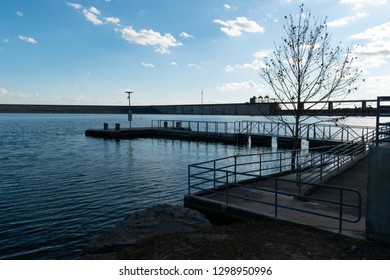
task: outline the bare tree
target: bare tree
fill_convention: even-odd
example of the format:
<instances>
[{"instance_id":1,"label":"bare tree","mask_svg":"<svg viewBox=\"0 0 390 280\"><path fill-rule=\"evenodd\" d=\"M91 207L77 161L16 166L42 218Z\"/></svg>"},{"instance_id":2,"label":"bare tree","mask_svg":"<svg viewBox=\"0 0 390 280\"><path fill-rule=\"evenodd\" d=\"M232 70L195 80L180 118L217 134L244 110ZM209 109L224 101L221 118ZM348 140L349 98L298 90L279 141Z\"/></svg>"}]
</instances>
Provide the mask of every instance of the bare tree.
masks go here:
<instances>
[{"instance_id":1,"label":"bare tree","mask_svg":"<svg viewBox=\"0 0 390 280\"><path fill-rule=\"evenodd\" d=\"M361 74L360 70L352 65L356 59L350 48L343 49L341 41L337 43L335 47L331 47L331 35L328 29L326 18L322 19L312 16L311 11L304 9L304 5L300 4L298 16L285 16L286 24L284 25L285 35L280 44L274 44L275 48L272 54L264 59L265 67L260 68L260 76L271 89L282 109L292 110L292 114L295 120L294 125L288 126L294 137L294 151L298 148L299 142L300 128L299 124L306 119L307 111L316 106L326 106L326 101L336 97L344 97L353 91L358 89L356 85ZM295 152L290 166L295 170ZM311 101L310 105L304 108L303 103ZM279 120L287 124L284 118L280 115Z\"/></svg>"}]
</instances>

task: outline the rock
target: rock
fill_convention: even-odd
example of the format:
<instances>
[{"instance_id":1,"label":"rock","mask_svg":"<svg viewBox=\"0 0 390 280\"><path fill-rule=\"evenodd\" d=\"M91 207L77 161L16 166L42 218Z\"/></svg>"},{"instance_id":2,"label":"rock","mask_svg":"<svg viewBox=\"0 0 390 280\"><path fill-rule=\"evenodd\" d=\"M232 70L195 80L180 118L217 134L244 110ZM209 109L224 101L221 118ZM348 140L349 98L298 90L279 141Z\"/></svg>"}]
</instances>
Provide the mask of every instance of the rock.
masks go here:
<instances>
[{"instance_id":1,"label":"rock","mask_svg":"<svg viewBox=\"0 0 390 280\"><path fill-rule=\"evenodd\" d=\"M104 233L88 244L82 257L84 259L114 259L113 255L117 250L126 246L134 245L139 240L148 235L159 233L168 233L189 230L199 227L204 227L211 226L210 222L200 213L197 211L182 207L165 204L160 204L132 214L128 216L125 220L116 226L115 228Z\"/></svg>"}]
</instances>

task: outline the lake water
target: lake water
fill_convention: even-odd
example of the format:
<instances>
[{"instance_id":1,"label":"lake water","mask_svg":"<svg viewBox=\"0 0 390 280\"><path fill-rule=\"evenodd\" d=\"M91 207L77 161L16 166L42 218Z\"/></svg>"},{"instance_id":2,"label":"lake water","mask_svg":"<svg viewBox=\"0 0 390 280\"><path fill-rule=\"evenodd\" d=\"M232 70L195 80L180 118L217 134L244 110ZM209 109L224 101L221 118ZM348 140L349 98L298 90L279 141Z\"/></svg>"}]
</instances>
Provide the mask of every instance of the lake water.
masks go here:
<instances>
[{"instance_id":1,"label":"lake water","mask_svg":"<svg viewBox=\"0 0 390 280\"><path fill-rule=\"evenodd\" d=\"M99 234L114 226L132 212L160 203L183 204L183 198L187 191L187 166L190 164L236 154L257 153L270 150L272 148L240 147L230 145L162 139L107 140L85 137L85 130L91 128L102 128L105 121L112 127L119 122L122 127L128 126L127 115L72 115L0 114L0 259L68 259L77 258L85 245ZM179 119L231 121L243 119L261 120L263 117L134 115L132 127L150 126L153 119ZM372 124L373 118L367 119L355 119L354 124Z\"/></svg>"},{"instance_id":2,"label":"lake water","mask_svg":"<svg viewBox=\"0 0 390 280\"><path fill-rule=\"evenodd\" d=\"M182 204L184 195L187 191L187 168L189 164L234 154L260 151L260 148L252 149L225 145L190 142L174 140L147 139L114 141L84 137L85 130L91 128L101 128L104 122L108 122L112 128L116 122L128 127L127 116L121 115L68 115L0 114L0 259L60 259L77 257L86 243L124 219L130 213L158 203ZM132 126L150 126L152 119L177 119L179 116L158 116L134 115Z\"/></svg>"}]
</instances>

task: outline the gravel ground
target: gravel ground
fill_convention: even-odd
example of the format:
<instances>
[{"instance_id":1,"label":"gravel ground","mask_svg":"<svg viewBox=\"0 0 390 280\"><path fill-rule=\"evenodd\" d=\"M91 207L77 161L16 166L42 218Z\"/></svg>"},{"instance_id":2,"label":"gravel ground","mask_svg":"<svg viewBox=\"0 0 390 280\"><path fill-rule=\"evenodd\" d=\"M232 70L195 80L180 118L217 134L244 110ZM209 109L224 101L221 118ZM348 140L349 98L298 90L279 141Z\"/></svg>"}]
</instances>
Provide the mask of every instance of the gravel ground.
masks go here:
<instances>
[{"instance_id":1,"label":"gravel ground","mask_svg":"<svg viewBox=\"0 0 390 280\"><path fill-rule=\"evenodd\" d=\"M210 260L214 259L223 260L228 259L232 260L253 259L278 260L327 260L331 259L354 260L372 259L370 260L390 259L390 245L351 238L312 228L279 221L262 221L200 228L192 231L185 231L167 234L157 234L143 238L134 246L123 247L118 249L118 254L121 259L165 259L172 260L176 259L191 260Z\"/></svg>"}]
</instances>

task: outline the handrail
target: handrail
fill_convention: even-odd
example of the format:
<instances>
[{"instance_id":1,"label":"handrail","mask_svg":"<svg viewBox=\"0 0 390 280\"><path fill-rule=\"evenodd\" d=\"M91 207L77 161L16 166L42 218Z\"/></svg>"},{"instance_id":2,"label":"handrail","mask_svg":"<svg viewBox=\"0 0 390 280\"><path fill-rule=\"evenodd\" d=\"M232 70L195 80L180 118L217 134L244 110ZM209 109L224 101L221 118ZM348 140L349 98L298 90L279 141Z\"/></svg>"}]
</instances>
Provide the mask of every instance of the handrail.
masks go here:
<instances>
[{"instance_id":1,"label":"handrail","mask_svg":"<svg viewBox=\"0 0 390 280\"><path fill-rule=\"evenodd\" d=\"M299 136L300 139L311 139L334 140L343 142L351 140L363 135L371 131L376 130L374 126L341 125L313 123L300 123L298 128L300 133ZM238 129L237 133L242 133L252 135L261 135L278 136L293 137L293 131L295 132L297 128L294 123L289 123L266 121L237 121L235 125Z\"/></svg>"},{"instance_id":2,"label":"handrail","mask_svg":"<svg viewBox=\"0 0 390 280\"><path fill-rule=\"evenodd\" d=\"M390 96L379 96L381 97L377 97L376 122L376 137L375 142L376 146L378 146L380 142L389 142L390 140L390 122L383 122L382 123L381 118L386 117L390 117L390 106L388 105L383 105L383 102L386 102L386 104L389 104L390 100Z\"/></svg>"},{"instance_id":3,"label":"handrail","mask_svg":"<svg viewBox=\"0 0 390 280\"><path fill-rule=\"evenodd\" d=\"M188 128L195 132L220 133L228 133L254 135L286 137L293 137L292 131L296 130L295 124L291 123L287 123L267 121L240 121L230 122L208 121L174 120L152 120L152 128ZM299 139L316 139L328 141L346 142L366 134L370 131L375 130L375 127L369 126L339 125L314 123L300 123L299 128L300 134Z\"/></svg>"},{"instance_id":4,"label":"handrail","mask_svg":"<svg viewBox=\"0 0 390 280\"><path fill-rule=\"evenodd\" d=\"M206 121L202 121L180 120L152 120L152 128L187 128L193 130L191 131L200 132L225 133L234 133L235 129L234 124L236 123L232 122Z\"/></svg>"},{"instance_id":5,"label":"handrail","mask_svg":"<svg viewBox=\"0 0 390 280\"><path fill-rule=\"evenodd\" d=\"M358 223L361 218L361 196L359 192L350 188L344 188L322 184L308 183L316 188L331 189L339 192L339 199L326 199L315 196L304 196L306 202L320 202L327 205L338 207L338 213L334 215L330 213L326 214L320 211L304 209L297 206L284 204L279 201L282 196L289 196L302 197L295 192L286 191L278 187L281 182L295 183L295 181L282 178L267 176L253 175L245 173L236 173L223 169L214 169L205 167L201 167L202 171L191 175L191 166L189 166L189 187L188 191L190 196L192 190L197 191L205 191L213 193L223 197L225 205L229 205L234 198L262 205L272 206L273 211L272 213L275 218L279 217L279 210L284 209L332 219L338 221L338 228L341 233L343 226L343 222ZM239 187L248 190L256 190L273 195L273 199L269 200L265 199L266 196L257 199L249 198L244 195L232 194L231 189L235 187ZM242 175L253 179L270 180L273 188L269 188L261 187L236 181L236 175ZM355 198L351 201L347 201L345 198L348 193ZM214 184L213 188L209 188L210 181ZM215 172L222 174L216 177ZM191 179L197 181L192 184ZM349 215L346 214L348 209Z\"/></svg>"},{"instance_id":6,"label":"handrail","mask_svg":"<svg viewBox=\"0 0 390 280\"><path fill-rule=\"evenodd\" d=\"M252 179L263 179L265 178L274 180L275 186L282 181L287 181L296 186L296 192L279 192L277 189L273 190L276 198L279 194L303 197L306 199L312 199L310 192L313 188L332 188L339 191L339 206L341 210L345 206L343 197L344 193L348 191L355 192L358 197L358 201L355 206L358 208L358 214L359 220L361 214L360 193L351 189L340 187L324 185L323 181L333 173L338 172L346 165L354 161L359 157L364 156L370 147L374 145L377 131L373 130L353 140L329 149L325 152L319 152L319 149L313 149L290 151L286 150L275 152L257 154L237 155L216 159L194 164L188 166L188 191L190 195L192 190L217 190L218 185L222 184L227 189L233 186L238 186L246 188L253 188L251 182L245 182L245 180ZM282 175L289 173L295 174L295 180L290 180L275 176L277 174ZM291 170L291 160L295 161L296 170ZM345 219L339 217L340 226L340 230ZM229 200L229 193L226 191L226 199ZM321 214L309 212L315 216ZM275 206L276 213L279 206ZM325 200L324 203L331 203ZM301 211L295 209L290 210Z\"/></svg>"}]
</instances>

